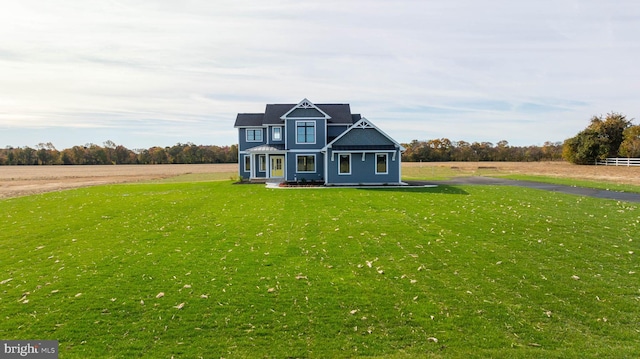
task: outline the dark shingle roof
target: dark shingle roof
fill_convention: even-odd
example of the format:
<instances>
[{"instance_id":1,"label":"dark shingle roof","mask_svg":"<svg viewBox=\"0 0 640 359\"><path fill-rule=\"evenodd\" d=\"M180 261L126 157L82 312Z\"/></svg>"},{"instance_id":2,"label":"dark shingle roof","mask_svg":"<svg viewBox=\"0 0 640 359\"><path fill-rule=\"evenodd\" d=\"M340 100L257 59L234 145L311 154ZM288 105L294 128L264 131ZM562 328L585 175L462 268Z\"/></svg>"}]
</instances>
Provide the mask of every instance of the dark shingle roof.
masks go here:
<instances>
[{"instance_id":1,"label":"dark shingle roof","mask_svg":"<svg viewBox=\"0 0 640 359\"><path fill-rule=\"evenodd\" d=\"M327 122L338 124L352 124L352 116L349 104L321 104L315 105L332 118Z\"/></svg>"},{"instance_id":2,"label":"dark shingle roof","mask_svg":"<svg viewBox=\"0 0 640 359\"><path fill-rule=\"evenodd\" d=\"M345 146L349 147L348 149L368 149L367 146L383 148L384 144L390 146L389 148L395 148L394 143L377 129L373 128L368 128L364 129L358 128L353 128L344 134L344 135L334 143L332 147L335 149L339 147L342 149L346 149L341 147ZM356 148L352 146L364 146L361 148Z\"/></svg>"},{"instance_id":3,"label":"dark shingle roof","mask_svg":"<svg viewBox=\"0 0 640 359\"><path fill-rule=\"evenodd\" d=\"M267 104L266 106L264 119L263 124L281 124L284 122L279 118L283 115L297 105L295 104Z\"/></svg>"},{"instance_id":4,"label":"dark shingle roof","mask_svg":"<svg viewBox=\"0 0 640 359\"><path fill-rule=\"evenodd\" d=\"M258 113L239 113L237 116L236 121L233 127L256 126L262 126L264 114Z\"/></svg>"},{"instance_id":5,"label":"dark shingle roof","mask_svg":"<svg viewBox=\"0 0 640 359\"><path fill-rule=\"evenodd\" d=\"M284 123L281 119L282 116L298 104L267 104L264 114L245 114L239 113L236 119L234 127L254 126L271 125ZM316 104L317 107L331 117L327 123L340 124L352 124L358 121L362 117L358 114L351 114L350 104Z\"/></svg>"}]
</instances>

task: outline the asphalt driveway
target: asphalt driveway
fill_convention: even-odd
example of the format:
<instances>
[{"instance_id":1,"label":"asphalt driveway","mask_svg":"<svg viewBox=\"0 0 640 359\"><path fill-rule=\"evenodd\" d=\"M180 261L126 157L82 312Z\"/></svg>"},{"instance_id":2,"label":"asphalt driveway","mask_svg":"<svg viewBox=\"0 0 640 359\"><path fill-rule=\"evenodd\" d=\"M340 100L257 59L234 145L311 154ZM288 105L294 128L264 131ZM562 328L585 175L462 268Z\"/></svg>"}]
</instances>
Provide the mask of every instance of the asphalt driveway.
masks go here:
<instances>
[{"instance_id":1,"label":"asphalt driveway","mask_svg":"<svg viewBox=\"0 0 640 359\"><path fill-rule=\"evenodd\" d=\"M535 182L504 179L498 178L473 176L475 177L460 177L445 181L406 181L410 184L419 184L424 185L428 184L445 185L497 185L514 186L530 188L570 194L597 198L608 199L632 202L640 202L640 193L635 193L611 191L596 189Z\"/></svg>"}]
</instances>

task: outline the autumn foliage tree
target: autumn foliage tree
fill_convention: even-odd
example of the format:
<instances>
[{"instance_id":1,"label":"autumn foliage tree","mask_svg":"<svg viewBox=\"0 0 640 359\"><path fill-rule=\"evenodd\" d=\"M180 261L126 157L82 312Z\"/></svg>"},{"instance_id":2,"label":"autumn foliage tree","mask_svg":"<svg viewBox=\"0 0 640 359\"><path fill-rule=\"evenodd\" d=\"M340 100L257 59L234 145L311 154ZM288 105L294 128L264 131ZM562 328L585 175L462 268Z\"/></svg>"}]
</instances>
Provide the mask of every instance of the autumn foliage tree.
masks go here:
<instances>
[{"instance_id":1,"label":"autumn foliage tree","mask_svg":"<svg viewBox=\"0 0 640 359\"><path fill-rule=\"evenodd\" d=\"M451 141L445 138L424 141L413 140L410 143L402 144L405 150L401 159L406 162L421 162L464 161L512 161L517 162L540 161L553 161L562 159L561 153L562 145L560 142L553 142L547 141L542 147L538 146L512 146L505 140L500 141L495 145L490 142L475 142L471 143L464 141Z\"/></svg>"},{"instance_id":2,"label":"autumn foliage tree","mask_svg":"<svg viewBox=\"0 0 640 359\"><path fill-rule=\"evenodd\" d=\"M75 146L59 151L50 143L39 143L35 149L27 146L23 147L13 147L9 146L0 150L0 165L95 165L130 164L192 164L215 163L237 163L238 157L238 150L237 145L225 146L210 146L196 145L192 143L183 144L179 143L170 147L152 147L148 149L140 149L132 150L107 140L103 145L88 143L83 146Z\"/></svg>"},{"instance_id":3,"label":"autumn foliage tree","mask_svg":"<svg viewBox=\"0 0 640 359\"><path fill-rule=\"evenodd\" d=\"M619 113L610 113L606 117L598 116L592 117L589 125L575 136L564 141L562 154L564 159L575 164L595 164L597 160L601 160L610 157L616 157L620 156L621 146L625 138L624 134L626 130L632 126L632 122L623 115Z\"/></svg>"},{"instance_id":4,"label":"autumn foliage tree","mask_svg":"<svg viewBox=\"0 0 640 359\"><path fill-rule=\"evenodd\" d=\"M640 125L637 125L626 128L623 134L623 140L620 147L619 153L621 156L638 158L640 155Z\"/></svg>"}]
</instances>

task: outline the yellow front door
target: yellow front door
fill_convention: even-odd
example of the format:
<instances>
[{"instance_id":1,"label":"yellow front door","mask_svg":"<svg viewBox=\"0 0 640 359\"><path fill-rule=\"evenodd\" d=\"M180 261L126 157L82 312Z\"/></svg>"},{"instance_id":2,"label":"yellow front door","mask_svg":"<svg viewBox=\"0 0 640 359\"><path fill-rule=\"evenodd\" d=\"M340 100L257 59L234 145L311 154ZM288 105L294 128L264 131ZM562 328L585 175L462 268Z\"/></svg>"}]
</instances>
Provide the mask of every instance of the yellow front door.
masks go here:
<instances>
[{"instance_id":1,"label":"yellow front door","mask_svg":"<svg viewBox=\"0 0 640 359\"><path fill-rule=\"evenodd\" d=\"M271 156L271 176L269 177L284 177L284 156Z\"/></svg>"}]
</instances>

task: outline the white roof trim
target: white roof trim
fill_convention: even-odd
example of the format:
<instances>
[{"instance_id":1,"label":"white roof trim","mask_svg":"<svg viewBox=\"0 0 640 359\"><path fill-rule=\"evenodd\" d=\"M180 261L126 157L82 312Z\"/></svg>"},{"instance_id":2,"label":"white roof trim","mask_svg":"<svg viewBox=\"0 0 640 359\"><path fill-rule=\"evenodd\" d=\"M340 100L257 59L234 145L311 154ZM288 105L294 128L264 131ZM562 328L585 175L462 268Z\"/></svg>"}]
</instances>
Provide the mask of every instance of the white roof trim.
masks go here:
<instances>
[{"instance_id":1,"label":"white roof trim","mask_svg":"<svg viewBox=\"0 0 640 359\"><path fill-rule=\"evenodd\" d=\"M285 120L286 117L292 112L297 109L314 109L320 112L324 117L324 119L331 119L331 117L306 98L305 98L297 104L297 105L290 109L290 110L280 117L280 119Z\"/></svg>"}]
</instances>

